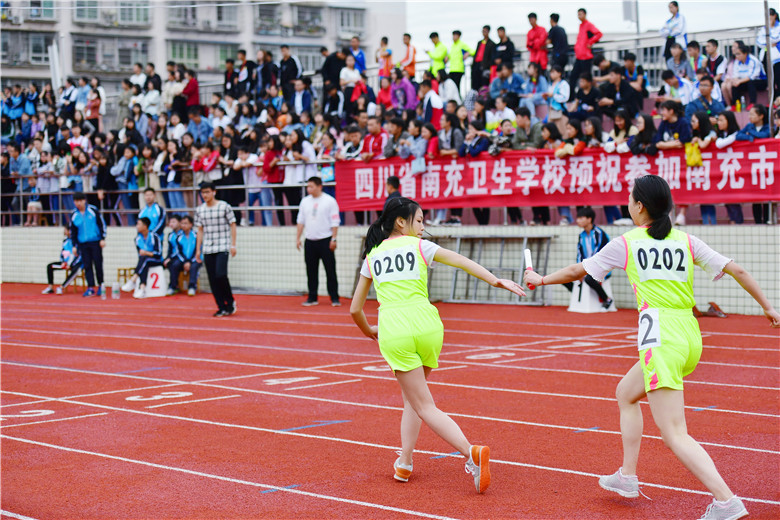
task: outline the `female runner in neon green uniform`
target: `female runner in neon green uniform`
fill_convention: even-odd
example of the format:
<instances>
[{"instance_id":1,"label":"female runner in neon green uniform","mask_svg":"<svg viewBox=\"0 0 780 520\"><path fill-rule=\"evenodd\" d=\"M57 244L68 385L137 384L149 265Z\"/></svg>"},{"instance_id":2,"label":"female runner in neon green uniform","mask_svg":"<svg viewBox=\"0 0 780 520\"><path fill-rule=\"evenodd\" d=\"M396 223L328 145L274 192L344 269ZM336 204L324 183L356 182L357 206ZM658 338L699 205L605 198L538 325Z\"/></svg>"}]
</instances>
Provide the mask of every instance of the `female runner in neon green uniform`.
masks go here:
<instances>
[{"instance_id":1,"label":"female runner in neon green uniform","mask_svg":"<svg viewBox=\"0 0 780 520\"><path fill-rule=\"evenodd\" d=\"M438 358L443 344L443 326L436 308L428 301L427 280L427 266L434 260L463 270L495 287L505 289L521 296L525 295L519 284L510 280L499 279L478 264L458 254L421 239L424 228L423 213L418 204L408 198L397 198L390 201L379 219L370 228L366 237L364 254L366 258L350 308L353 319L365 335L378 341L381 353L392 369L401 387L404 407L401 423L402 452L394 465L395 479L406 482L411 474L413 450L423 421L437 434L467 458L466 471L473 475L476 489L481 494L490 485L489 450L487 446L471 445L455 422L436 407L426 381L432 369L438 367ZM370 326L362 310L372 282L380 304L378 327Z\"/></svg>"},{"instance_id":2,"label":"female runner in neon green uniform","mask_svg":"<svg viewBox=\"0 0 780 520\"><path fill-rule=\"evenodd\" d=\"M639 493L636 471L643 426L639 400L647 395L653 417L666 444L683 464L707 487L715 497L701 520L735 520L748 514L742 502L726 485L706 451L688 434L684 415L683 378L695 369L702 351L702 340L697 321L693 316L693 264L699 265L716 280L726 273L732 276L762 307L773 327L780 327L780 317L751 275L733 261L715 252L697 238L673 229L669 215L673 205L670 187L661 177L650 175L637 178L629 201L629 211L637 228L612 241L592 258L545 276L529 271L525 275L525 283L538 286L571 282L589 274L599 281L614 268L625 269L637 297L639 316L638 345L640 359L619 383L616 394L618 400L623 448L623 464L617 473L598 479L601 487L625 497L637 497Z\"/></svg>"}]
</instances>

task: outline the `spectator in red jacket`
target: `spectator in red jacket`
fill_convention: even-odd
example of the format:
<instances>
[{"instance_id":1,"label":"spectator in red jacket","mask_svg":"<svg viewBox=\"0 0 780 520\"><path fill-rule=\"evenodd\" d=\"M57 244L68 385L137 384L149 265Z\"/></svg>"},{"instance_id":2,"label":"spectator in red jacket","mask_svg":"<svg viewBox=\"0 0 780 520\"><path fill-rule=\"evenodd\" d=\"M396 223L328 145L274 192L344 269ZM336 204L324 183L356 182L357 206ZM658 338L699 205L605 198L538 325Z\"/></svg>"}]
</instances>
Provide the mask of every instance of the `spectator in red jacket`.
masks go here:
<instances>
[{"instance_id":1,"label":"spectator in red jacket","mask_svg":"<svg viewBox=\"0 0 780 520\"><path fill-rule=\"evenodd\" d=\"M200 104L198 83L196 78L196 74L193 70L187 69L185 72L186 85L183 89L182 94L186 99L186 105L187 109L192 106L199 106Z\"/></svg>"},{"instance_id":2,"label":"spectator in red jacket","mask_svg":"<svg viewBox=\"0 0 780 520\"><path fill-rule=\"evenodd\" d=\"M590 72L592 69L593 53L592 49L594 44L598 42L603 35L586 17L588 12L583 8L578 9L578 17L581 22L578 35L574 49L576 60L571 72L569 80L569 85L577 85L580 74L584 72ZM574 89L572 89L571 96L574 96ZM570 101L574 98L570 97Z\"/></svg>"},{"instance_id":3,"label":"spectator in red jacket","mask_svg":"<svg viewBox=\"0 0 780 520\"><path fill-rule=\"evenodd\" d=\"M546 43L547 37L547 30L537 24L537 17L536 13L532 12L527 17L532 28L527 32L527 48L530 54L530 62L534 62L539 64L543 70L547 70L548 56Z\"/></svg>"},{"instance_id":4,"label":"spectator in red jacket","mask_svg":"<svg viewBox=\"0 0 780 520\"><path fill-rule=\"evenodd\" d=\"M364 139L363 143L361 156L362 160L367 161L378 158L383 158L383 150L388 141L389 137L388 133L382 128L380 119L376 116L371 116L368 121L368 132Z\"/></svg>"}]
</instances>

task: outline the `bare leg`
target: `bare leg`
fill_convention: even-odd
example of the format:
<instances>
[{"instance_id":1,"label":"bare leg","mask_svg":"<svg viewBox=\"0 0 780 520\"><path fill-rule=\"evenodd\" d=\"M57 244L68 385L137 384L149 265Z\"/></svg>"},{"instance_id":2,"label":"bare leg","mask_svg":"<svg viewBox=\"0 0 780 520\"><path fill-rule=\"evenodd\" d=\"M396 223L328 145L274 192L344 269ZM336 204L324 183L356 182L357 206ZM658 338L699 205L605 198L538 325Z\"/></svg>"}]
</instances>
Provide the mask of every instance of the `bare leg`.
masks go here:
<instances>
[{"instance_id":1,"label":"bare leg","mask_svg":"<svg viewBox=\"0 0 780 520\"><path fill-rule=\"evenodd\" d=\"M645 395L643 374L641 365L638 361L624 377L617 386L616 395L620 412L620 424L623 447L623 456L622 473L627 476L636 475L638 460L643 429L643 418L639 400Z\"/></svg>"},{"instance_id":2,"label":"bare leg","mask_svg":"<svg viewBox=\"0 0 780 520\"><path fill-rule=\"evenodd\" d=\"M422 421L426 423L434 432L460 452L468 459L470 455L470 444L457 424L447 415L436 407L426 381L426 376L423 366L408 372L396 371L395 375L407 400Z\"/></svg>"},{"instance_id":3,"label":"bare leg","mask_svg":"<svg viewBox=\"0 0 780 520\"><path fill-rule=\"evenodd\" d=\"M413 453L419 434L422 423L422 421L413 408L407 399L403 394L404 407L401 423L401 432L402 450L400 463L410 465L412 465ZM430 369L426 367L426 377Z\"/></svg>"},{"instance_id":4,"label":"bare leg","mask_svg":"<svg viewBox=\"0 0 780 520\"><path fill-rule=\"evenodd\" d=\"M660 429L664 443L668 446L681 462L714 496L716 500L725 501L731 498L733 494L718 472L712 460L705 450L688 434L684 411L684 398L683 391L661 388L648 393L648 398L655 423Z\"/></svg>"}]
</instances>

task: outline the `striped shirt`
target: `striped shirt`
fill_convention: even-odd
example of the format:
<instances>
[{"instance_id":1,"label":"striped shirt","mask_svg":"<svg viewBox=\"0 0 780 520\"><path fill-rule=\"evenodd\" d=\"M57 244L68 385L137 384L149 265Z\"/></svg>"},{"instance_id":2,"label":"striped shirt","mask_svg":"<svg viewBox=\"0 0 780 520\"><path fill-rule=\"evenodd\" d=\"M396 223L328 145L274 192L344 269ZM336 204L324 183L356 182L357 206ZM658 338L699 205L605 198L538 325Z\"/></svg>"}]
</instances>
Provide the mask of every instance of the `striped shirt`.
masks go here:
<instances>
[{"instance_id":1,"label":"striped shirt","mask_svg":"<svg viewBox=\"0 0 780 520\"><path fill-rule=\"evenodd\" d=\"M216 205L210 206L204 203L197 208L195 216L195 228L203 228L202 254L212 254L230 251L231 243L231 225L236 223L236 218L230 205L225 202L220 200L216 200Z\"/></svg>"}]
</instances>

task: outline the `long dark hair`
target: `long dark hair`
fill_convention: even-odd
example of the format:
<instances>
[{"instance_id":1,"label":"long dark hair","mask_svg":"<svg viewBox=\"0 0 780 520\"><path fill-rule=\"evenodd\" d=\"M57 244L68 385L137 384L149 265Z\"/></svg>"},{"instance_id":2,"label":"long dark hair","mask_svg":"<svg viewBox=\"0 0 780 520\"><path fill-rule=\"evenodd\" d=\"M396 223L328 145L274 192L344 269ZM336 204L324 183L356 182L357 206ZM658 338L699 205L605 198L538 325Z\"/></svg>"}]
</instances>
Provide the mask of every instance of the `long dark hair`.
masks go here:
<instances>
[{"instance_id":1,"label":"long dark hair","mask_svg":"<svg viewBox=\"0 0 780 520\"><path fill-rule=\"evenodd\" d=\"M709 115L704 111L698 111L693 114L698 121L698 129L692 129L692 133L694 137L699 137L700 139L704 139L710 134L712 130L712 126L709 119Z\"/></svg>"},{"instance_id":2,"label":"long dark hair","mask_svg":"<svg viewBox=\"0 0 780 520\"><path fill-rule=\"evenodd\" d=\"M723 111L718 117L722 116L726 119L727 123L727 129L724 131L718 129L717 134L722 137L726 137L730 135L739 131L739 127L737 123L736 118L733 112L729 111Z\"/></svg>"},{"instance_id":3,"label":"long dark hair","mask_svg":"<svg viewBox=\"0 0 780 520\"><path fill-rule=\"evenodd\" d=\"M364 258L377 246L390 236L394 228L396 219L400 217L408 221L412 220L420 208L419 204L409 198L399 197L390 200L379 218L370 226L365 239L365 247L362 256Z\"/></svg>"},{"instance_id":4,"label":"long dark hair","mask_svg":"<svg viewBox=\"0 0 780 520\"><path fill-rule=\"evenodd\" d=\"M656 129L652 116L644 113L640 113L637 117L643 119L644 125L644 129L636 136L638 141L643 144L648 144L652 143L657 130Z\"/></svg>"},{"instance_id":5,"label":"long dark hair","mask_svg":"<svg viewBox=\"0 0 780 520\"><path fill-rule=\"evenodd\" d=\"M669 214L673 206L673 201L670 187L664 179L655 175L646 175L636 179L632 193L634 200L643 204L652 220L648 233L651 237L658 240L662 240L667 237L672 228L672 224Z\"/></svg>"}]
</instances>

